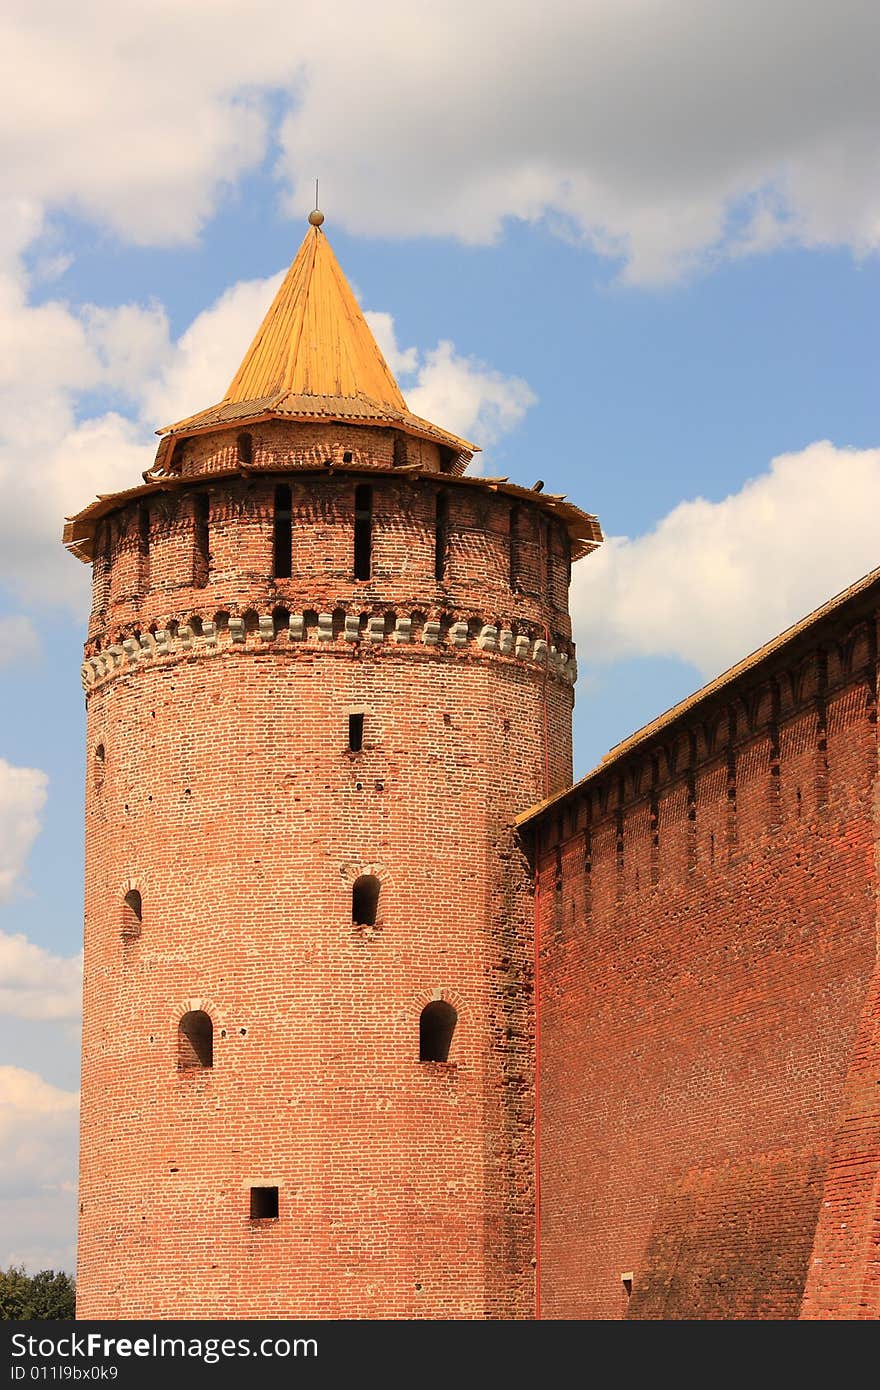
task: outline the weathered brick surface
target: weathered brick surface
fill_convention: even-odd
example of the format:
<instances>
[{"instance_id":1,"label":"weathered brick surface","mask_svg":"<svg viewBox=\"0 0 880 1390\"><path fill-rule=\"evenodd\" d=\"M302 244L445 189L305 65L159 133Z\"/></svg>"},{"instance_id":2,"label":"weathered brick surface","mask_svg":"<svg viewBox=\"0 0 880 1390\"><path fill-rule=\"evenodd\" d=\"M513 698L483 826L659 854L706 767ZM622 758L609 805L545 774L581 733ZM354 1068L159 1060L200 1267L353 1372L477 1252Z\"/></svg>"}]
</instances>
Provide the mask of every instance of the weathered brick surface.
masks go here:
<instances>
[{"instance_id":1,"label":"weathered brick surface","mask_svg":"<svg viewBox=\"0 0 880 1390\"><path fill-rule=\"evenodd\" d=\"M440 452L436 444L411 438L398 431L380 427L362 427L332 423L268 420L249 425L239 432L228 430L208 432L176 443L172 465L185 479L240 466L244 450L247 467L261 470L315 469L331 463L338 466L364 464L390 468L396 464L410 464L432 471L440 469Z\"/></svg>"},{"instance_id":2,"label":"weathered brick surface","mask_svg":"<svg viewBox=\"0 0 880 1390\"><path fill-rule=\"evenodd\" d=\"M831 1152L801 1314L805 1318L877 1319L880 1315L880 1099L877 1094L880 1077L880 980L876 971L860 1019L838 1124Z\"/></svg>"},{"instance_id":3,"label":"weathered brick surface","mask_svg":"<svg viewBox=\"0 0 880 1390\"><path fill-rule=\"evenodd\" d=\"M531 1317L534 1309L532 910L525 863L512 828L516 811L571 780L571 684L543 665L479 647L482 626L504 622L531 637L571 642L563 588L551 571L551 602L533 558L529 594L511 586L510 500L450 486L449 561L443 584L434 579L434 484L375 476L374 578L357 584L352 574L354 474L294 476L293 577L271 580L273 477L209 482L211 574L206 587L193 588L193 492L186 484L150 506L148 548L136 505L121 509L104 528L87 653L94 658L120 642L219 619L219 642L123 662L88 693L87 852L79 1316ZM449 999L460 1014L448 1064L418 1062L419 1012L434 997ZM183 1013L202 1008L214 1021L213 1069L178 1071L177 1024ZM414 642L344 640L344 617L414 617ZM279 608L311 615L303 639L260 641L257 619ZM352 882L363 872L382 880L377 924L352 923ZM467 644L426 646L420 635L430 618L469 624ZM260 1223L249 1219L250 1186L279 1187L279 1220ZM348 713L364 712L364 751L347 750ZM538 509L519 507L524 548L538 535ZM135 888L143 899L139 935L124 896ZM322 640L315 620L334 614L332 639ZM230 624L242 617L246 640L233 644ZM558 535L556 573L568 560Z\"/></svg>"},{"instance_id":4,"label":"weathered brick surface","mask_svg":"<svg viewBox=\"0 0 880 1390\"><path fill-rule=\"evenodd\" d=\"M544 1317L796 1317L801 1310L816 1316L875 1315L878 1307L877 1254L878 1097L875 885L876 651L875 594L804 635L576 788L537 822L541 959L541 1283ZM631 1298L620 1277L633 1274Z\"/></svg>"}]
</instances>

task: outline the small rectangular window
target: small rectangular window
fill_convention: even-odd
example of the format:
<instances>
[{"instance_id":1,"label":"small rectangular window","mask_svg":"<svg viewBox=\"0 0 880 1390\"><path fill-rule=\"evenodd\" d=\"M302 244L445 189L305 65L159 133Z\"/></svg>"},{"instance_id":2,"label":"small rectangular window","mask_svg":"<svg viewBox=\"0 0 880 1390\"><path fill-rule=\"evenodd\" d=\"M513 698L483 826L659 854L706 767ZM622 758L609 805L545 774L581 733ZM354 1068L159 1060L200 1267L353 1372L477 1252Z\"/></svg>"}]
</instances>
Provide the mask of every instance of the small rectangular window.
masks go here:
<instances>
[{"instance_id":1,"label":"small rectangular window","mask_svg":"<svg viewBox=\"0 0 880 1390\"><path fill-rule=\"evenodd\" d=\"M373 491L372 486L363 484L355 487L354 554L354 577L359 580L369 579L371 574L372 523Z\"/></svg>"},{"instance_id":2,"label":"small rectangular window","mask_svg":"<svg viewBox=\"0 0 880 1390\"><path fill-rule=\"evenodd\" d=\"M362 751L363 742L364 717L363 713L349 715L348 725L349 727L348 738L349 748L351 751L358 752Z\"/></svg>"},{"instance_id":3,"label":"small rectangular window","mask_svg":"<svg viewBox=\"0 0 880 1390\"><path fill-rule=\"evenodd\" d=\"M290 485L277 485L275 492L273 563L273 574L275 578L290 578L292 573L292 494Z\"/></svg>"},{"instance_id":4,"label":"small rectangular window","mask_svg":"<svg viewBox=\"0 0 880 1390\"><path fill-rule=\"evenodd\" d=\"M277 1219L279 1215L279 1189L275 1187L250 1187L250 1220L260 1220Z\"/></svg>"}]
</instances>

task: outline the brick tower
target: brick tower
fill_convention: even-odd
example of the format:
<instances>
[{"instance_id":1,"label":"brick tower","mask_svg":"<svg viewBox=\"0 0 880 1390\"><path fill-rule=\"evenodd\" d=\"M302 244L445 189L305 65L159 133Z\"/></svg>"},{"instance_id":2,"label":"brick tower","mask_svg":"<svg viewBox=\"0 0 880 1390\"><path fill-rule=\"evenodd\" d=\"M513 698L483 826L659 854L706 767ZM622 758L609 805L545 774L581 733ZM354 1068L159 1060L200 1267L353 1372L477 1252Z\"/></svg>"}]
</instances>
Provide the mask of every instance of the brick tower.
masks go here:
<instances>
[{"instance_id":1,"label":"brick tower","mask_svg":"<svg viewBox=\"0 0 880 1390\"><path fill-rule=\"evenodd\" d=\"M78 1311L81 1317L256 1317L527 1318L534 1315L533 903L513 827L515 813L570 783L574 661L566 602L571 559L599 543L597 522L556 497L494 479L461 476L475 447L409 412L313 213L305 240L222 403L166 430L144 485L96 500L66 526L65 543L94 569L94 599L83 666L88 732L83 1092Z\"/></svg>"}]
</instances>

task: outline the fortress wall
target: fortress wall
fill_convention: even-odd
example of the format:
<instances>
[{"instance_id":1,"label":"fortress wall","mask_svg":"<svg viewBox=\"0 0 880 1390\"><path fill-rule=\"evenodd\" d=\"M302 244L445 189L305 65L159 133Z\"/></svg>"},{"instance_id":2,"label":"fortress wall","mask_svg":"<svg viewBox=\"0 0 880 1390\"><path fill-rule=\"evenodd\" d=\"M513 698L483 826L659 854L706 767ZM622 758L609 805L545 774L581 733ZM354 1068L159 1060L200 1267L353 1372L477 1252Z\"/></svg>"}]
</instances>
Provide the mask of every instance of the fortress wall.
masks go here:
<instances>
[{"instance_id":1,"label":"fortress wall","mask_svg":"<svg viewBox=\"0 0 880 1390\"><path fill-rule=\"evenodd\" d=\"M874 607L852 603L771 652L756 666L649 737L615 756L525 828L537 843L541 1034L541 1283L544 1317L797 1318L812 1262L816 1289L804 1306L816 1316L853 1316L863 1282L862 1316L880 1296L869 1238L877 1223L878 1107L875 885L876 647Z\"/></svg>"}]
</instances>

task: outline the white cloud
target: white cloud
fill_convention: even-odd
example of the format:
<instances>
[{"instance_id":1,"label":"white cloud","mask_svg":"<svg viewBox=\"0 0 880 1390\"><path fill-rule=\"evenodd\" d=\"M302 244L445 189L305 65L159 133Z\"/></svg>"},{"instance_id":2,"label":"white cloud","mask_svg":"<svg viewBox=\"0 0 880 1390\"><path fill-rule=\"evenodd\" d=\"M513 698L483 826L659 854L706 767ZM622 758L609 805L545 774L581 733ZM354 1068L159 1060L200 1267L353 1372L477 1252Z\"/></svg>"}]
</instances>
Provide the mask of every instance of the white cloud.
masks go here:
<instances>
[{"instance_id":1,"label":"white cloud","mask_svg":"<svg viewBox=\"0 0 880 1390\"><path fill-rule=\"evenodd\" d=\"M484 0L414 7L405 0L377 0L370 8L351 0L294 0L280 8L271 0L159 0L147 9L98 0L86 7L13 0L6 6L0 45L6 137L0 136L1 187L41 208L70 208L141 243L190 239L242 176L266 158L272 133L270 107L285 107L276 172L299 216L310 205L316 173L331 220L370 235L451 235L480 243L496 238L505 218L540 218L610 255L624 257L633 280L663 280L706 258L790 240L806 246L845 245L862 255L880 242L878 159L880 12L871 0L804 5L802 0L741 0L735 5L689 0Z\"/></svg>"},{"instance_id":2,"label":"white cloud","mask_svg":"<svg viewBox=\"0 0 880 1390\"><path fill-rule=\"evenodd\" d=\"M821 440L802 451L776 457L767 472L747 482L740 491L717 503L698 498L678 505L648 534L632 539L616 537L573 569L572 610L580 653L585 665L638 656L674 656L695 664L706 677L715 675L878 565L876 518L880 505L880 449L846 449Z\"/></svg>"},{"instance_id":3,"label":"white cloud","mask_svg":"<svg viewBox=\"0 0 880 1390\"><path fill-rule=\"evenodd\" d=\"M0 1066L0 1229L3 1233L0 1248L0 1267L24 1262L31 1270L43 1267L73 1267L76 1196L76 1158L79 1102L78 1093L57 1088L33 1072L14 1066Z\"/></svg>"},{"instance_id":4,"label":"white cloud","mask_svg":"<svg viewBox=\"0 0 880 1390\"><path fill-rule=\"evenodd\" d=\"M391 371L395 376L414 373L418 368L418 351L414 348L403 349L397 342L395 326L393 316L387 312L365 310L364 316Z\"/></svg>"},{"instance_id":5,"label":"white cloud","mask_svg":"<svg viewBox=\"0 0 880 1390\"><path fill-rule=\"evenodd\" d=\"M89 577L63 554L59 539L64 515L81 508L96 491L134 486L155 455L146 431L114 411L88 421L77 421L76 403L84 393L100 391L125 396L137 391L137 372L161 350L160 311L127 306L112 310L76 312L58 300L36 305L29 301L27 278L15 253L36 224L26 209L10 203L0 214L9 213L11 230L0 259L0 478L4 500L0 529L0 577L18 594L82 605L86 595Z\"/></svg>"},{"instance_id":6,"label":"white cloud","mask_svg":"<svg viewBox=\"0 0 880 1390\"><path fill-rule=\"evenodd\" d=\"M313 170L320 168L329 206L355 230L378 234L452 234L474 242L492 240L506 217L549 219L606 254L625 257L633 281L672 277L706 256L739 247L744 204L755 203L773 213L778 235L807 245L846 244L861 252L877 246L880 232L877 141L880 98L872 73L880 26L877 8L860 0L806 7L797 0L742 0L734 6L683 0L553 0L539 7L502 0L452 3L427 11L385 1L381 24L374 10L344 5L346 44L333 24L318 24L311 36L301 101L284 122L284 167L294 186L293 207L305 206ZM358 121L352 125L342 94L358 90Z\"/></svg>"},{"instance_id":7,"label":"white cloud","mask_svg":"<svg viewBox=\"0 0 880 1390\"><path fill-rule=\"evenodd\" d=\"M82 956L60 957L31 942L22 934L10 934L0 931L0 1013L21 1018L44 1020L77 1019L81 1012Z\"/></svg>"},{"instance_id":8,"label":"white cloud","mask_svg":"<svg viewBox=\"0 0 880 1390\"><path fill-rule=\"evenodd\" d=\"M0 666L32 657L39 651L39 641L35 630L29 618L23 615L0 617Z\"/></svg>"},{"instance_id":9,"label":"white cloud","mask_svg":"<svg viewBox=\"0 0 880 1390\"><path fill-rule=\"evenodd\" d=\"M0 901L8 900L12 895L34 840L40 829L40 814L46 799L48 779L45 773L39 770L13 766L0 758Z\"/></svg>"},{"instance_id":10,"label":"white cloud","mask_svg":"<svg viewBox=\"0 0 880 1390\"><path fill-rule=\"evenodd\" d=\"M6 418L7 436L0 443L0 474L7 504L0 522L0 577L18 597L40 600L86 612L90 594L90 573L66 556L60 541L64 517L81 509L99 492L110 492L140 484L142 471L152 464L156 442L147 442L145 430L115 412L76 423L72 398L58 394L53 401L47 398L47 415L40 428L40 449L31 456L26 472L21 466L27 420Z\"/></svg>"},{"instance_id":11,"label":"white cloud","mask_svg":"<svg viewBox=\"0 0 880 1390\"><path fill-rule=\"evenodd\" d=\"M480 444L491 444L520 423L527 409L538 400L524 379L504 376L475 359L458 355L452 342L441 341L436 348L427 353L420 363L415 384L407 393L408 404L414 412Z\"/></svg>"},{"instance_id":12,"label":"white cloud","mask_svg":"<svg viewBox=\"0 0 880 1390\"><path fill-rule=\"evenodd\" d=\"M239 282L228 288L217 300L198 315L174 344L168 341L143 382L141 394L141 414L144 421L160 428L205 408L222 398L276 293L285 272L281 270L267 278Z\"/></svg>"},{"instance_id":13,"label":"white cloud","mask_svg":"<svg viewBox=\"0 0 880 1390\"><path fill-rule=\"evenodd\" d=\"M482 446L491 445L521 422L527 409L538 400L524 379L502 375L476 358L458 354L453 343L443 340L433 349L423 352L414 347L404 349L398 344L393 316L385 312L365 311L365 317L392 372L398 376L409 406L414 413Z\"/></svg>"},{"instance_id":14,"label":"white cloud","mask_svg":"<svg viewBox=\"0 0 880 1390\"><path fill-rule=\"evenodd\" d=\"M267 127L257 86L272 87L280 76L289 83L296 60L263 15L262 36L241 4L217 0L208 7L200 0L157 0L146 12L102 0L76 11L56 0L36 10L23 0L13 0L4 8L1 69L8 102L0 155L10 187L49 207L64 206L117 228L132 241L150 243L190 238L216 205L223 189L263 156ZM247 43L239 41L246 23Z\"/></svg>"}]
</instances>

